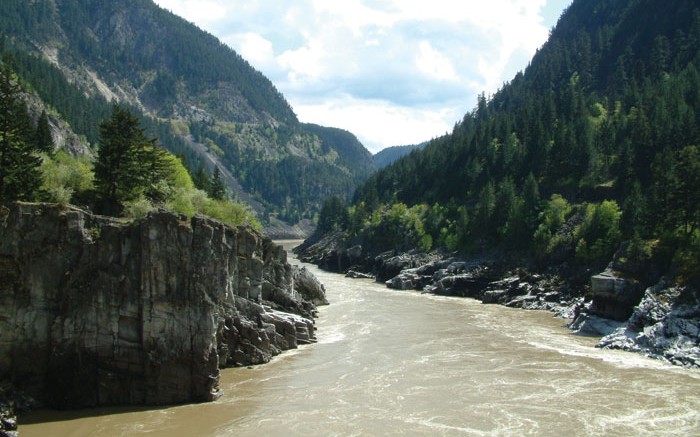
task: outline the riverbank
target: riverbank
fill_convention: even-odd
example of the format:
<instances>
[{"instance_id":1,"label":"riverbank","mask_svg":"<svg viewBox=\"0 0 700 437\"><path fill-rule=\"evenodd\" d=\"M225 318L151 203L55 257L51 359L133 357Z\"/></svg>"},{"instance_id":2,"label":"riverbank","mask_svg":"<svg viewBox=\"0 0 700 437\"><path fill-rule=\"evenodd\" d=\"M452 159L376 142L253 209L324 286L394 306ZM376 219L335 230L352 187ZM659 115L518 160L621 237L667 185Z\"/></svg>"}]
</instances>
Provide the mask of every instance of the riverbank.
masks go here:
<instances>
[{"instance_id":1,"label":"riverbank","mask_svg":"<svg viewBox=\"0 0 700 437\"><path fill-rule=\"evenodd\" d=\"M0 432L14 432L14 414L26 407L48 406L62 409L116 405L165 405L216 400L221 394L219 382L221 368L265 363L285 350L315 342L314 320L318 305L327 304L323 287L307 270L289 265L286 251L249 227L233 228L201 215L190 219L164 210L154 211L142 220L132 222L95 215L72 206L18 202L0 206L0 392ZM30 403L19 402L20 398L32 399Z\"/></svg>"},{"instance_id":2,"label":"riverbank","mask_svg":"<svg viewBox=\"0 0 700 437\"><path fill-rule=\"evenodd\" d=\"M397 291L368 279L353 279L306 266L324 285L331 305L320 307L317 321L317 342L283 354L263 366L224 369L220 377L223 396L214 402L154 409L134 408L113 408L75 412L38 412L22 417L22 437L69 435L73 437L147 435L151 437L292 436L341 435L434 436L496 435L504 437L536 436L605 437L693 435L700 425L700 373L634 354L596 349L592 337L572 336L560 320L543 311L522 311L498 305L483 305L474 299L458 299L411 291Z\"/></svg>"},{"instance_id":3,"label":"riverbank","mask_svg":"<svg viewBox=\"0 0 700 437\"><path fill-rule=\"evenodd\" d=\"M346 247L342 233L337 232L322 236L314 236L294 250L299 258L327 270L345 274L351 277L370 277L392 289L415 290L438 295L475 298L485 304L497 304L529 310L545 310L572 321L569 326L575 334L599 337L598 347L631 351L687 367L700 368L700 293L695 288L679 286L650 272L654 266L644 265L630 266L624 262L624 250L617 254L604 272L579 271L565 262L537 270L523 260L508 258L496 252L469 258L442 252L425 253L414 251L403 253L387 252L379 254L364 253L361 246ZM643 271L647 278L639 281L639 271Z\"/></svg>"}]
</instances>

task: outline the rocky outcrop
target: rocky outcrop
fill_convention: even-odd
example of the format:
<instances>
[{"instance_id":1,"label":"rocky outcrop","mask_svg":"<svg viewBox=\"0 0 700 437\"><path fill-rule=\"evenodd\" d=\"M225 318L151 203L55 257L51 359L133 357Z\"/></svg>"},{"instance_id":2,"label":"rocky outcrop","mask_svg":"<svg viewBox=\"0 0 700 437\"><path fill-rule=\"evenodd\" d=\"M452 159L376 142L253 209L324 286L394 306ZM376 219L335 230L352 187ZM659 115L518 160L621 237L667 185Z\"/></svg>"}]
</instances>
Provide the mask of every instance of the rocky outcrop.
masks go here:
<instances>
[{"instance_id":1,"label":"rocky outcrop","mask_svg":"<svg viewBox=\"0 0 700 437\"><path fill-rule=\"evenodd\" d=\"M403 269L394 277L385 281L386 287L402 290L419 290L424 292L446 296L469 297L481 300L484 304L496 304L525 309L552 311L563 317L570 317L574 307L582 299L555 275L550 276L531 274L524 270L513 272L500 269L495 262L488 260L467 260L441 255L436 253L428 254L407 253L399 256L387 258L391 263L389 270L394 269L396 265L417 266ZM376 257L379 262L382 257Z\"/></svg>"},{"instance_id":2,"label":"rocky outcrop","mask_svg":"<svg viewBox=\"0 0 700 437\"><path fill-rule=\"evenodd\" d=\"M15 437L19 436L17 412L25 411L35 406L35 401L31 398L18 392L8 383L0 382L0 437Z\"/></svg>"},{"instance_id":3,"label":"rocky outcrop","mask_svg":"<svg viewBox=\"0 0 700 437\"><path fill-rule=\"evenodd\" d=\"M14 410L11 406L4 403L0 403L0 437L17 437L17 419L16 414Z\"/></svg>"},{"instance_id":4,"label":"rocky outcrop","mask_svg":"<svg viewBox=\"0 0 700 437\"><path fill-rule=\"evenodd\" d=\"M0 437L16 437L19 435L17 431L17 419L16 415L13 410L0 407Z\"/></svg>"},{"instance_id":5,"label":"rocky outcrop","mask_svg":"<svg viewBox=\"0 0 700 437\"><path fill-rule=\"evenodd\" d=\"M592 304L590 309L591 313L600 317L619 321L623 321L628 319L632 313L634 306L638 304L643 294L643 289L638 282L622 277L622 273L614 270L611 266L601 273L591 277L591 288Z\"/></svg>"},{"instance_id":6,"label":"rocky outcrop","mask_svg":"<svg viewBox=\"0 0 700 437\"><path fill-rule=\"evenodd\" d=\"M626 323L616 328L598 343L599 347L625 350L642 353L652 357L664 359L672 363L692 367L700 367L700 292L688 287L671 286L662 281L646 290L640 303L635 307L632 315Z\"/></svg>"},{"instance_id":7,"label":"rocky outcrop","mask_svg":"<svg viewBox=\"0 0 700 437\"><path fill-rule=\"evenodd\" d=\"M476 298L487 304L500 304L517 308L552 311L563 317L572 317L574 308L582 302L580 290L574 289L556 273L546 275L529 273L526 269L512 271L506 267L507 263L500 261L497 254L485 255L479 258L464 259L445 252L424 253L416 250L398 254L393 250L373 256L357 245L349 247L343 232L333 232L322 236L315 235L293 250L301 260L319 265L323 269L338 272L346 272L346 276L358 278L374 278L389 288L401 290L415 290L439 295Z\"/></svg>"},{"instance_id":8,"label":"rocky outcrop","mask_svg":"<svg viewBox=\"0 0 700 437\"><path fill-rule=\"evenodd\" d=\"M249 228L232 228L200 215L190 219L163 211L154 212L142 221L131 223L93 215L75 208L40 204L14 203L0 210L0 380L10 381L44 403L59 407L71 407L113 404L161 404L213 400L219 393L219 367L263 363L279 352L313 340L313 305L294 290L294 272L283 250Z\"/></svg>"},{"instance_id":9,"label":"rocky outcrop","mask_svg":"<svg viewBox=\"0 0 700 437\"><path fill-rule=\"evenodd\" d=\"M89 157L93 156L94 152L85 138L77 135L67 123L53 111L37 96L33 94L24 93L22 97L26 104L34 123L36 123L42 112L45 111L47 115L53 143L57 150L64 150L74 156L84 156Z\"/></svg>"},{"instance_id":10,"label":"rocky outcrop","mask_svg":"<svg viewBox=\"0 0 700 437\"><path fill-rule=\"evenodd\" d=\"M425 253L413 250L409 252L396 254L392 251L383 253L374 258L374 269L378 281L385 282L390 282L402 274L407 280L414 281L419 281L421 277L430 276L439 268L438 262L444 261L444 256L436 253ZM398 285L394 288L407 289L417 288L417 286L409 285L402 287ZM403 280L398 277L398 281Z\"/></svg>"},{"instance_id":11,"label":"rocky outcrop","mask_svg":"<svg viewBox=\"0 0 700 437\"><path fill-rule=\"evenodd\" d=\"M328 302L325 296L325 288L317 278L308 270L304 267L299 268L295 266L294 285L294 289L298 291L306 301L308 301L316 305L327 305Z\"/></svg>"},{"instance_id":12,"label":"rocky outcrop","mask_svg":"<svg viewBox=\"0 0 700 437\"><path fill-rule=\"evenodd\" d=\"M325 270L338 273L344 273L351 269L362 271L367 269L367 263L369 259L361 246L354 246L348 247L346 240L346 236L341 230L323 235L315 234L293 250L301 261L314 264Z\"/></svg>"}]
</instances>

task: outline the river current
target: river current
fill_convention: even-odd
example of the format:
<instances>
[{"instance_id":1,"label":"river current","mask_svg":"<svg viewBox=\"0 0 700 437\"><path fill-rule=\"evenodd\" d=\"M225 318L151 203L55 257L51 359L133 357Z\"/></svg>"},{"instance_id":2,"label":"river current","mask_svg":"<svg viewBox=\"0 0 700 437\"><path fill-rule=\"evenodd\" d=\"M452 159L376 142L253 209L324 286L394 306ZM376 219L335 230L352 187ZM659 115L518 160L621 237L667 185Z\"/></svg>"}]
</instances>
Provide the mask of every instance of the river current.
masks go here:
<instances>
[{"instance_id":1,"label":"river current","mask_svg":"<svg viewBox=\"0 0 700 437\"><path fill-rule=\"evenodd\" d=\"M331 305L321 308L317 326L318 343L284 353L265 366L222 370L221 385L224 395L215 402L155 409L113 408L62 412L40 411L20 417L20 436L188 436L347 436L384 435L515 436L625 436L700 435L700 371L680 368L625 352L594 349L595 339L573 335L563 326L565 321L546 313L486 305L471 299L449 298L388 289L370 280L349 279L308 266L325 285Z\"/></svg>"}]
</instances>

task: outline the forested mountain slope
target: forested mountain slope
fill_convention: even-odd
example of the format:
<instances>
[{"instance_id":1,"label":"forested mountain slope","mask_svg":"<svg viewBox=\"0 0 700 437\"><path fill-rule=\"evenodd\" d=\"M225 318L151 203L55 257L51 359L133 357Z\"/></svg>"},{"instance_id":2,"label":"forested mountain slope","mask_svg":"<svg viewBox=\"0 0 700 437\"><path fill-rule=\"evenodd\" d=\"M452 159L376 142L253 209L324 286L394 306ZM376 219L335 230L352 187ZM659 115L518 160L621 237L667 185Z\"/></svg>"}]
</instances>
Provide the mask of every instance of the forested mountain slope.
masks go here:
<instances>
[{"instance_id":1,"label":"forested mountain slope","mask_svg":"<svg viewBox=\"0 0 700 437\"><path fill-rule=\"evenodd\" d=\"M388 147L373 155L373 160L377 169L381 169L391 164L401 158L407 155L416 149L422 149L427 145L427 141L418 145L409 145Z\"/></svg>"},{"instance_id":2,"label":"forested mountain slope","mask_svg":"<svg viewBox=\"0 0 700 437\"><path fill-rule=\"evenodd\" d=\"M432 141L423 151L415 152L373 175L356 193L351 209L323 220L346 230L351 240L374 250L445 247L467 253L492 248L526 252L540 262L570 259L582 266L604 266L623 240L632 240L636 258L648 258L652 252L680 276L699 278L700 173L700 4L691 0L622 0L576 0L564 13L545 44L524 71L491 97L483 95L449 135Z\"/></svg>"},{"instance_id":3,"label":"forested mountain slope","mask_svg":"<svg viewBox=\"0 0 700 437\"><path fill-rule=\"evenodd\" d=\"M288 103L270 81L237 54L214 37L147 0L5 0L0 5L0 31L3 36L3 51L14 54L14 69L42 99L93 145L97 139L97 124L108 115L112 100L127 105L144 115L153 132L168 149L185 157L193 172L200 166L211 175L215 166L219 167L233 194L257 204L259 212L276 213L285 220L294 222L317 211L321 200L329 195L347 196L372 170L371 154L350 134L331 134L322 128L300 124Z\"/></svg>"}]
</instances>

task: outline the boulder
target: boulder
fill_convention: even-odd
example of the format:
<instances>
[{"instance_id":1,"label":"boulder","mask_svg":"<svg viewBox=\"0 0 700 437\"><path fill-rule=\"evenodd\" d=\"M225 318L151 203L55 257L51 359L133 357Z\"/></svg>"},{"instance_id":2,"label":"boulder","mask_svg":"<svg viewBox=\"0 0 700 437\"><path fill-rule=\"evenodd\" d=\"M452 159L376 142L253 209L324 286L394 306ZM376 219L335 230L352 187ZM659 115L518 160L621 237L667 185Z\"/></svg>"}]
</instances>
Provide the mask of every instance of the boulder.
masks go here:
<instances>
[{"instance_id":1,"label":"boulder","mask_svg":"<svg viewBox=\"0 0 700 437\"><path fill-rule=\"evenodd\" d=\"M430 276L426 277L417 274L416 269L408 269L410 270L405 270L395 277L385 282L385 283L388 288L400 290L421 290L427 283L430 279Z\"/></svg>"},{"instance_id":2,"label":"boulder","mask_svg":"<svg viewBox=\"0 0 700 437\"><path fill-rule=\"evenodd\" d=\"M601 317L619 321L624 321L628 319L632 313L634 306L638 304L642 296L643 291L637 282L622 277L617 273L611 269L607 270L597 275L591 276L591 292L593 304L591 308L592 313Z\"/></svg>"},{"instance_id":3,"label":"boulder","mask_svg":"<svg viewBox=\"0 0 700 437\"><path fill-rule=\"evenodd\" d=\"M381 282L385 282L397 276L403 271L409 269L415 269L429 264L441 258L439 254L428 254L416 251L413 251L394 256L392 251L380 255L375 258L375 268L377 280Z\"/></svg>"},{"instance_id":4,"label":"boulder","mask_svg":"<svg viewBox=\"0 0 700 437\"><path fill-rule=\"evenodd\" d=\"M492 304L503 303L504 299L508 297L508 291L501 289L494 290L487 290L483 292L482 299L482 303L487 304Z\"/></svg>"},{"instance_id":5,"label":"boulder","mask_svg":"<svg viewBox=\"0 0 700 437\"><path fill-rule=\"evenodd\" d=\"M354 270L349 270L345 275L345 277L353 279L376 279L373 275L356 271Z\"/></svg>"},{"instance_id":6,"label":"boulder","mask_svg":"<svg viewBox=\"0 0 700 437\"><path fill-rule=\"evenodd\" d=\"M488 284L488 279L469 273L456 275L446 276L441 279L433 286L428 289L430 292L441 295L468 297L478 297Z\"/></svg>"},{"instance_id":7,"label":"boulder","mask_svg":"<svg viewBox=\"0 0 700 437\"><path fill-rule=\"evenodd\" d=\"M325 288L317 278L305 267L300 268L295 266L293 271L294 285L293 289L301 295L305 300L317 305L327 305L328 303L326 296Z\"/></svg>"},{"instance_id":8,"label":"boulder","mask_svg":"<svg viewBox=\"0 0 700 437\"><path fill-rule=\"evenodd\" d=\"M583 335L596 336L604 336L609 334L620 328L625 323L587 314L579 314L568 326L574 333Z\"/></svg>"}]
</instances>

